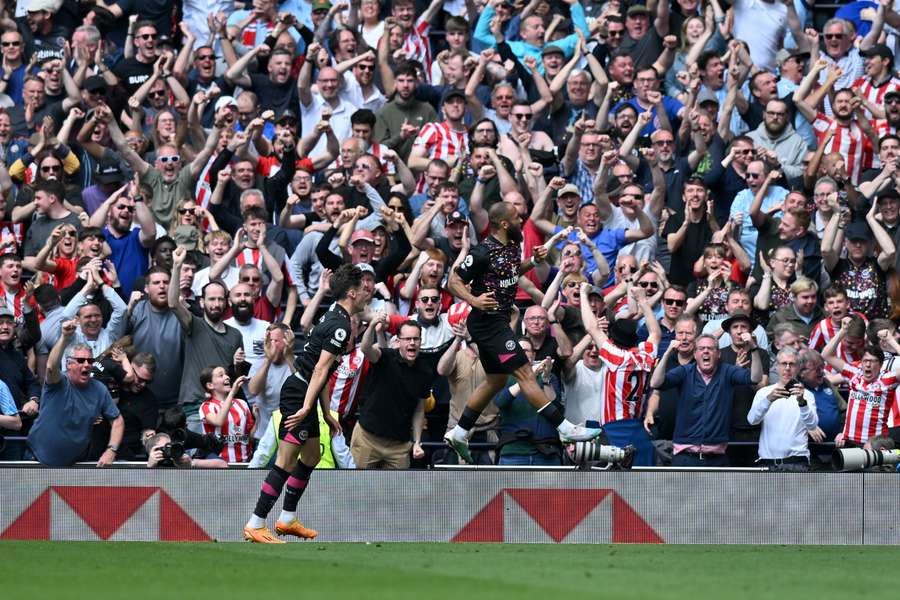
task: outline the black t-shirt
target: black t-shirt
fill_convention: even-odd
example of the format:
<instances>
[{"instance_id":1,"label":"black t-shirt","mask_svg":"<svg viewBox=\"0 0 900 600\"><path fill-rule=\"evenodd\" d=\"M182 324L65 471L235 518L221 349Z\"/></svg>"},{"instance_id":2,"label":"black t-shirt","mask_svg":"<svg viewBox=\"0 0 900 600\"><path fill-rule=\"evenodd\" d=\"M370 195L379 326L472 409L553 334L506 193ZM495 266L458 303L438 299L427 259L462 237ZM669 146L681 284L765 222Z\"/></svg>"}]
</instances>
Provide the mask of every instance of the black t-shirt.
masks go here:
<instances>
[{"instance_id":1,"label":"black t-shirt","mask_svg":"<svg viewBox=\"0 0 900 600\"><path fill-rule=\"evenodd\" d=\"M698 223L689 223L685 237L680 247L671 257L671 269L668 277L671 282L687 287L693 280L693 265L702 255L705 247L710 243L713 233L708 221L705 217ZM684 212L676 212L669 217L663 234L664 242L668 235L675 233L680 229L684 221Z\"/></svg>"},{"instance_id":2,"label":"black t-shirt","mask_svg":"<svg viewBox=\"0 0 900 600\"><path fill-rule=\"evenodd\" d=\"M366 381L368 396L360 411L359 423L366 431L375 435L402 442L410 441L412 420L419 402L428 395L435 377L435 373L420 356L411 366L402 360L398 350L394 349L382 350L380 361L371 365Z\"/></svg>"},{"instance_id":3,"label":"black t-shirt","mask_svg":"<svg viewBox=\"0 0 900 600\"><path fill-rule=\"evenodd\" d=\"M110 358L106 358L94 364L94 377L100 380L110 389L115 386L118 391L118 398L117 406L124 420L124 432L118 458L128 460L144 455L141 434L145 429L156 429L158 417L158 407L155 395L146 387L141 391L136 393L127 390L124 386L125 373L121 365Z\"/></svg>"},{"instance_id":4,"label":"black t-shirt","mask_svg":"<svg viewBox=\"0 0 900 600\"><path fill-rule=\"evenodd\" d=\"M345 354L348 346L351 329L350 316L344 308L335 302L327 311L313 329L299 354L297 362L299 376L309 383L314 368L323 350L338 356ZM339 361L333 361L329 376L337 367Z\"/></svg>"},{"instance_id":5,"label":"black t-shirt","mask_svg":"<svg viewBox=\"0 0 900 600\"><path fill-rule=\"evenodd\" d=\"M252 83L251 89L258 95L258 104L261 111L272 109L276 115L280 115L289 108L296 108L299 104L299 97L294 80L289 78L284 84L278 85L274 84L267 75L254 73L249 75Z\"/></svg>"},{"instance_id":6,"label":"black t-shirt","mask_svg":"<svg viewBox=\"0 0 900 600\"><path fill-rule=\"evenodd\" d=\"M746 385L736 385L734 389L732 405L731 431L730 439L738 441L746 441L758 439L761 425L750 425L747 418L756 392L754 386ZM722 349L720 355L721 363L726 364L737 365L737 354L731 345ZM757 351L762 363L762 373L769 373L770 363L769 357L765 352Z\"/></svg>"},{"instance_id":7,"label":"black t-shirt","mask_svg":"<svg viewBox=\"0 0 900 600\"><path fill-rule=\"evenodd\" d=\"M124 60L115 66L113 70L115 75L118 77L127 90L129 94L133 94L151 75L153 71L153 63L143 63L134 58Z\"/></svg>"},{"instance_id":8,"label":"black t-shirt","mask_svg":"<svg viewBox=\"0 0 900 600\"><path fill-rule=\"evenodd\" d=\"M634 64L635 72L640 69L651 66L657 59L663 50L662 39L654 27L651 19L650 25L644 36L637 40L633 39L626 31L622 42L618 51L627 53L632 57Z\"/></svg>"},{"instance_id":9,"label":"black t-shirt","mask_svg":"<svg viewBox=\"0 0 900 600\"><path fill-rule=\"evenodd\" d=\"M518 271L521 261L519 244L512 242L505 245L491 235L473 248L456 271L463 281L471 284L471 292L476 297L491 291L498 304L497 313L507 315L511 313L518 287Z\"/></svg>"}]
</instances>

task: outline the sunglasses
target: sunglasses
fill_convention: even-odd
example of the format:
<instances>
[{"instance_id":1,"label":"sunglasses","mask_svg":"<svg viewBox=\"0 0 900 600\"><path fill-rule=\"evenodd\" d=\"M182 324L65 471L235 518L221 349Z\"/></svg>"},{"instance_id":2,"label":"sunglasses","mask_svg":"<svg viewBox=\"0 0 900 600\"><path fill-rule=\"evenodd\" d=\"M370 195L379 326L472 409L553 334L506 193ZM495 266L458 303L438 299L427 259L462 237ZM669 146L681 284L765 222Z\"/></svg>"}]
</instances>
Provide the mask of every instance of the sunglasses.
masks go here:
<instances>
[{"instance_id":1,"label":"sunglasses","mask_svg":"<svg viewBox=\"0 0 900 600\"><path fill-rule=\"evenodd\" d=\"M207 55L200 55L196 56L195 60L200 61L214 60L214 54L209 54Z\"/></svg>"},{"instance_id":2,"label":"sunglasses","mask_svg":"<svg viewBox=\"0 0 900 600\"><path fill-rule=\"evenodd\" d=\"M366 71L374 71L374 65L362 64L358 64L357 67L359 70Z\"/></svg>"},{"instance_id":3,"label":"sunglasses","mask_svg":"<svg viewBox=\"0 0 900 600\"><path fill-rule=\"evenodd\" d=\"M135 383L137 384L148 385L152 382L150 381L152 380L143 378L135 374Z\"/></svg>"},{"instance_id":4,"label":"sunglasses","mask_svg":"<svg viewBox=\"0 0 900 600\"><path fill-rule=\"evenodd\" d=\"M423 304L435 303L439 303L440 297L438 296L421 296L420 299Z\"/></svg>"},{"instance_id":5,"label":"sunglasses","mask_svg":"<svg viewBox=\"0 0 900 600\"><path fill-rule=\"evenodd\" d=\"M46 165L40 167L41 172L58 172L62 170L62 165Z\"/></svg>"},{"instance_id":6,"label":"sunglasses","mask_svg":"<svg viewBox=\"0 0 900 600\"><path fill-rule=\"evenodd\" d=\"M664 298L663 303L668 306L682 306L686 305L686 300L678 299Z\"/></svg>"},{"instance_id":7,"label":"sunglasses","mask_svg":"<svg viewBox=\"0 0 900 600\"><path fill-rule=\"evenodd\" d=\"M760 173L747 172L746 174L746 178L749 179L754 179L761 178L764 176Z\"/></svg>"},{"instance_id":8,"label":"sunglasses","mask_svg":"<svg viewBox=\"0 0 900 600\"><path fill-rule=\"evenodd\" d=\"M624 34L624 30L608 30L607 35L609 37L622 37Z\"/></svg>"},{"instance_id":9,"label":"sunglasses","mask_svg":"<svg viewBox=\"0 0 900 600\"><path fill-rule=\"evenodd\" d=\"M148 33L146 34L141 34L137 36L139 39L148 40L153 40L157 39L158 35L155 33Z\"/></svg>"},{"instance_id":10,"label":"sunglasses","mask_svg":"<svg viewBox=\"0 0 900 600\"><path fill-rule=\"evenodd\" d=\"M240 279L241 284L242 283L257 283L261 282L261 278L259 277L245 277Z\"/></svg>"},{"instance_id":11,"label":"sunglasses","mask_svg":"<svg viewBox=\"0 0 900 600\"><path fill-rule=\"evenodd\" d=\"M665 140L658 140L654 142L653 143L658 146L674 145L674 139L667 139Z\"/></svg>"},{"instance_id":12,"label":"sunglasses","mask_svg":"<svg viewBox=\"0 0 900 600\"><path fill-rule=\"evenodd\" d=\"M115 207L119 210L121 210L131 212L135 212L135 208L134 206L122 205L118 205Z\"/></svg>"},{"instance_id":13,"label":"sunglasses","mask_svg":"<svg viewBox=\"0 0 900 600\"><path fill-rule=\"evenodd\" d=\"M524 114L520 113L518 114L514 114L512 115L515 119L528 121L532 119L533 118L533 114Z\"/></svg>"},{"instance_id":14,"label":"sunglasses","mask_svg":"<svg viewBox=\"0 0 900 600\"><path fill-rule=\"evenodd\" d=\"M626 271L632 273L632 274L637 272L638 268L636 267L626 267L625 266L617 268L617 271L621 273L625 273Z\"/></svg>"},{"instance_id":15,"label":"sunglasses","mask_svg":"<svg viewBox=\"0 0 900 600\"><path fill-rule=\"evenodd\" d=\"M93 362L93 358L79 357L69 357L69 360L75 362L79 364L90 364Z\"/></svg>"},{"instance_id":16,"label":"sunglasses","mask_svg":"<svg viewBox=\"0 0 900 600\"><path fill-rule=\"evenodd\" d=\"M643 288L658 288L659 286L660 285L656 282L652 282L642 281L637 283L639 284L638 285Z\"/></svg>"},{"instance_id":17,"label":"sunglasses","mask_svg":"<svg viewBox=\"0 0 900 600\"><path fill-rule=\"evenodd\" d=\"M151 97L164 97L167 93L163 90L158 90L156 91L151 91L148 95Z\"/></svg>"},{"instance_id":18,"label":"sunglasses","mask_svg":"<svg viewBox=\"0 0 900 600\"><path fill-rule=\"evenodd\" d=\"M157 156L158 160L163 164L170 163L178 163L181 159L179 155L166 155L162 156Z\"/></svg>"},{"instance_id":19,"label":"sunglasses","mask_svg":"<svg viewBox=\"0 0 900 600\"><path fill-rule=\"evenodd\" d=\"M831 34L824 34L825 39L841 39L844 37L844 33L835 33Z\"/></svg>"},{"instance_id":20,"label":"sunglasses","mask_svg":"<svg viewBox=\"0 0 900 600\"><path fill-rule=\"evenodd\" d=\"M183 209L178 209L178 213L181 215L191 214L192 215L196 215L197 212L196 209L191 209L181 208Z\"/></svg>"},{"instance_id":21,"label":"sunglasses","mask_svg":"<svg viewBox=\"0 0 900 600\"><path fill-rule=\"evenodd\" d=\"M17 47L21 46L21 42L19 41L11 41L7 42L0 42L0 46L5 47Z\"/></svg>"},{"instance_id":22,"label":"sunglasses","mask_svg":"<svg viewBox=\"0 0 900 600\"><path fill-rule=\"evenodd\" d=\"M63 237L71 237L73 238L77 237L77 232L73 230L67 230L62 233Z\"/></svg>"}]
</instances>

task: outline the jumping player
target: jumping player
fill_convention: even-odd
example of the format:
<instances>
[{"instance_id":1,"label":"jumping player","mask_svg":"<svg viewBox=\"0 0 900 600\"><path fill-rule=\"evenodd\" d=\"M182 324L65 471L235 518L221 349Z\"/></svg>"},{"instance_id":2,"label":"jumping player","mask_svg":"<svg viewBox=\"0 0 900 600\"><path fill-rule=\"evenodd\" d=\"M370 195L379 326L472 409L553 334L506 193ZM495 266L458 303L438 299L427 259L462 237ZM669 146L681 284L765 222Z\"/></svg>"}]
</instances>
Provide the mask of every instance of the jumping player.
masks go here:
<instances>
[{"instance_id":1,"label":"jumping player","mask_svg":"<svg viewBox=\"0 0 900 600\"><path fill-rule=\"evenodd\" d=\"M487 376L470 397L457 425L445 435L445 440L464 462L471 464L472 460L468 447L470 432L480 414L491 400L506 384L509 375L513 375L530 404L546 419L557 428L563 441L587 441L598 436L601 429L584 427L567 421L559 407L550 402L538 386L534 373L510 326L510 318L520 276L545 259L548 248L536 245L532 259L522 264L520 245L523 239L521 218L512 204L498 201L489 211L490 236L473 248L457 269L450 273L447 288L455 296L473 307L466 324L473 341L480 348L479 357ZM624 459L624 451L620 449L613 461ZM471 291L465 286L471 283Z\"/></svg>"},{"instance_id":2,"label":"jumping player","mask_svg":"<svg viewBox=\"0 0 900 600\"><path fill-rule=\"evenodd\" d=\"M311 473L320 460L318 415L315 406L317 399L322 403L324 417L330 428L332 437L340 431L340 426L330 413L327 399L321 393L348 346L351 335L351 316L363 310L368 299L362 284L362 270L345 263L331 277L330 288L336 301L313 329L297 360L298 369L283 384L280 397L280 411L285 417L281 422L278 433L279 438L276 462L264 481L255 509L244 529L244 540L260 543L285 543L273 536L266 524L266 518L286 485L283 508L275 526L276 534L311 539L317 536L317 531L304 527L297 517L297 505L308 484Z\"/></svg>"}]
</instances>

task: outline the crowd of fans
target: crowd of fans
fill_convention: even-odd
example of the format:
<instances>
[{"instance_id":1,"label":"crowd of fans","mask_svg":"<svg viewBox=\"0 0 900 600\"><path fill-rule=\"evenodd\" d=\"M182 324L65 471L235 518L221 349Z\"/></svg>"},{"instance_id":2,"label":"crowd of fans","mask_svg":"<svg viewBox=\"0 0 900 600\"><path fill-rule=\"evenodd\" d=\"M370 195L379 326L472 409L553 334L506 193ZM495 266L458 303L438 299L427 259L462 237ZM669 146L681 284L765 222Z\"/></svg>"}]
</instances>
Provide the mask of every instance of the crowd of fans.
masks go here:
<instances>
[{"instance_id":1,"label":"crowd of fans","mask_svg":"<svg viewBox=\"0 0 900 600\"><path fill-rule=\"evenodd\" d=\"M353 320L350 348L328 379L331 414L322 414L323 465L398 468L456 460L436 444L456 423L484 372L465 328L469 308L446 289L447 277L489 232L492 206L505 201L522 217L522 259L537 266L520 278L514 327L548 398L557 400L572 423L598 423L638 447L638 464L667 464L681 453L695 455L699 464L763 465L794 470L826 462L809 442L891 447L890 428L900 424L894 370L900 298L896 245L900 234L900 80L894 75L900 16L888 0L844 11L817 29L805 0L647 0L646 4L584 0L378 0L194 1L23 0L0 8L0 245L0 424L6 437L27 436L27 443L8 442L1 457L61 466L83 461L149 460L148 464L221 467L244 461L261 467L272 461L281 389L312 326L330 305L329 280L347 262L360 270L368 307ZM510 382L473 427L473 458L481 463L558 465L573 455ZM379 349L395 348L416 374L398 381ZM204 441L182 455L185 430ZM745 375L760 360L762 378Z\"/></svg>"}]
</instances>

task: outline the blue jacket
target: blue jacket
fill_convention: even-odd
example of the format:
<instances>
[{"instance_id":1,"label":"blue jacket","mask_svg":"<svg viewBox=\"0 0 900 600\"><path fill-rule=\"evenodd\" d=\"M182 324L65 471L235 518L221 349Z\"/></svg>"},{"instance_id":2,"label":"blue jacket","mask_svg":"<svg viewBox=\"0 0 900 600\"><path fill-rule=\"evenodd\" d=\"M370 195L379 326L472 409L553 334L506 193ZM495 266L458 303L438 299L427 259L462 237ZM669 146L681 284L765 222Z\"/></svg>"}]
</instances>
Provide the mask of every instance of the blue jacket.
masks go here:
<instances>
[{"instance_id":1,"label":"blue jacket","mask_svg":"<svg viewBox=\"0 0 900 600\"><path fill-rule=\"evenodd\" d=\"M490 22L497 13L493 6L486 5L476 24L473 39L485 48L496 48L496 41L490 31ZM541 56L542 47L537 47L522 41L507 41L507 43L520 62L527 56L533 56L536 60L540 74L544 73ZM571 17L573 26L581 30L587 40L591 36L583 8L580 3L576 3L571 6ZM557 46L562 49L567 59L571 58L579 38L574 33L561 39L551 42L547 45Z\"/></svg>"},{"instance_id":2,"label":"blue jacket","mask_svg":"<svg viewBox=\"0 0 900 600\"><path fill-rule=\"evenodd\" d=\"M749 370L732 365L720 363L708 385L693 362L668 371L661 389L680 388L673 439L674 444L705 445L714 445L727 443L729 438L734 385L753 385Z\"/></svg>"}]
</instances>

